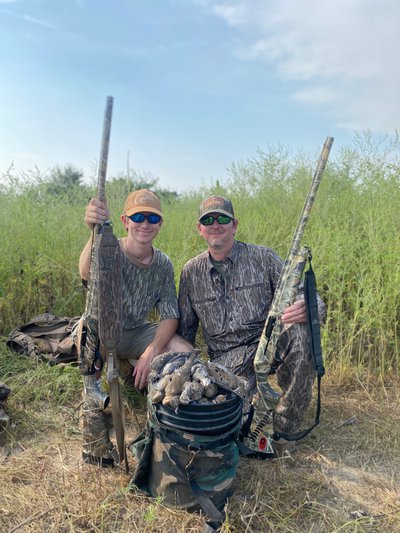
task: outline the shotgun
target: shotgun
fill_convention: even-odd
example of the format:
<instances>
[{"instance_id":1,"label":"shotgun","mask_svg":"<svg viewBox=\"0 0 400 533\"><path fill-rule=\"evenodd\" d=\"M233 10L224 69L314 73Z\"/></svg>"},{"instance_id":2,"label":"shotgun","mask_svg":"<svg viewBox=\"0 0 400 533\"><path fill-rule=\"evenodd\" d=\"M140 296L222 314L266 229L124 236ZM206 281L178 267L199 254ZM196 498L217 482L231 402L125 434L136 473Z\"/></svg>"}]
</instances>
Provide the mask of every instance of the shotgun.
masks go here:
<instances>
[{"instance_id":1,"label":"shotgun","mask_svg":"<svg viewBox=\"0 0 400 533\"><path fill-rule=\"evenodd\" d=\"M128 473L128 465L125 442L125 428L124 413L119 383L118 362L116 356L116 348L122 331L121 320L121 254L118 240L113 233L112 225L109 220L95 226L93 230L88 290L85 309L83 339L81 350L80 368L84 377L86 390L98 398L98 405L99 409L105 409L111 398L111 408L117 443L118 454L120 463L124 462ZM105 203L105 186L113 103L113 98L109 96L106 101L98 178L97 198ZM107 364L107 381L109 386L110 398L95 385L94 378L95 372L101 370L103 365L103 359L99 349L99 343L104 347Z\"/></svg>"},{"instance_id":2,"label":"shotgun","mask_svg":"<svg viewBox=\"0 0 400 533\"><path fill-rule=\"evenodd\" d=\"M310 249L300 246L305 229L315 198L329 155L333 141L333 137L328 137L321 153L318 164L309 189L303 209L294 234L288 255L283 268L256 352L254 363L258 391L253 398L253 413L249 433L243 440L247 447L257 453L273 455L272 440L272 420L274 409L281 395L268 383L270 375L274 374L281 361L277 349L278 340L283 330L283 326L280 317L285 309L294 302L307 260L310 256Z\"/></svg>"}]
</instances>

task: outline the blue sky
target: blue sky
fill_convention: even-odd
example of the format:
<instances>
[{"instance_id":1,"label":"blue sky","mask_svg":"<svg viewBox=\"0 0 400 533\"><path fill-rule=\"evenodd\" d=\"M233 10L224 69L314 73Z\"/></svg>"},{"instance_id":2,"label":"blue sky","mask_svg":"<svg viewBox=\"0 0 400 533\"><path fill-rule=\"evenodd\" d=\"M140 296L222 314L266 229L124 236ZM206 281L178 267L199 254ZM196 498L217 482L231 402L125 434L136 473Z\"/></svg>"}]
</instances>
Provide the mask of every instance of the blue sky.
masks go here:
<instances>
[{"instance_id":1,"label":"blue sky","mask_svg":"<svg viewBox=\"0 0 400 533\"><path fill-rule=\"evenodd\" d=\"M394 134L400 123L400 85L399 52L400 2L396 0L139 0L0 0L0 170L2 174L13 164L16 172L38 168L42 173L56 165L72 164L83 171L88 179L96 174L106 95L114 97L108 176L126 171L128 153L131 168L156 174L161 186L182 191L225 178L231 162L249 159L256 150L281 145L318 156L327 135L335 137L334 150L351 143L356 131Z\"/></svg>"}]
</instances>

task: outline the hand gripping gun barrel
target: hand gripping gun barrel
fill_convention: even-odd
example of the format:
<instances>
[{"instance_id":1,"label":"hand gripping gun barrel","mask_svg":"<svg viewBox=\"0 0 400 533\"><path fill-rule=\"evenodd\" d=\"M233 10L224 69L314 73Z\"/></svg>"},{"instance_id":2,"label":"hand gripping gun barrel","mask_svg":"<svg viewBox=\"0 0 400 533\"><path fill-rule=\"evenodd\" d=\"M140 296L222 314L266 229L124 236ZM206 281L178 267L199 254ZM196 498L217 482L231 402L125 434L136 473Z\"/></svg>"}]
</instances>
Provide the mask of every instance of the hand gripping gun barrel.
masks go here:
<instances>
[{"instance_id":1,"label":"hand gripping gun barrel","mask_svg":"<svg viewBox=\"0 0 400 533\"><path fill-rule=\"evenodd\" d=\"M283 325L280 318L284 310L294 302L307 260L311 258L309 248L300 246L305 229L314 201L329 155L333 141L333 137L328 137L325 143L307 195L305 203L292 240L291 246L283 268L256 352L254 363L258 390L253 399L252 406L252 417L248 424L243 436L243 442L247 448L260 457L270 457L274 455L272 441L281 438L273 433L272 420L274 409L281 395L269 384L269 376L274 374L281 361L276 345L283 330ZM311 429L310 429L289 440L297 440L308 434ZM319 337L319 320L314 318L313 322ZM323 376L323 363L320 370ZM317 303L315 296L314 308ZM306 312L309 316L309 306ZM319 408L317 418L319 422Z\"/></svg>"},{"instance_id":2,"label":"hand gripping gun barrel","mask_svg":"<svg viewBox=\"0 0 400 533\"><path fill-rule=\"evenodd\" d=\"M120 463L124 462L128 473L128 465L126 453L124 413L119 384L118 364L116 356L116 348L122 331L121 320L122 309L121 284L121 253L118 239L114 236L111 221L106 221L96 225L93 231L88 289L83 324L83 331L81 344L80 367L83 376L86 392L98 400L98 408L105 409L111 399L112 418L116 434L117 446ZM98 177L98 199L105 203L105 186L113 103L113 98L108 96L106 102ZM104 347L107 364L107 381L109 386L110 398L100 390L96 382L95 373L103 368L103 358L100 352L100 344ZM103 440L109 440L107 435ZM106 441L103 447L108 445ZM98 449L102 449L101 444Z\"/></svg>"}]
</instances>

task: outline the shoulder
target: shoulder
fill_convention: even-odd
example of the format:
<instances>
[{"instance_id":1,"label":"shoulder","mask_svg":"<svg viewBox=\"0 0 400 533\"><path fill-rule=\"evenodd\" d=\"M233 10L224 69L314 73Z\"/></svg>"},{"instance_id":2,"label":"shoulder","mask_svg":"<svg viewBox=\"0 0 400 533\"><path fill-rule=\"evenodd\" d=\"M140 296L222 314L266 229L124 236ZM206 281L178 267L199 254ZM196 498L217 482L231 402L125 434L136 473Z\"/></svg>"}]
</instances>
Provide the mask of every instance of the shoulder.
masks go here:
<instances>
[{"instance_id":1,"label":"shoulder","mask_svg":"<svg viewBox=\"0 0 400 533\"><path fill-rule=\"evenodd\" d=\"M207 265L208 265L209 255L208 251L205 251L187 261L183 267L182 271L186 272L190 272L203 268Z\"/></svg>"},{"instance_id":2,"label":"shoulder","mask_svg":"<svg viewBox=\"0 0 400 533\"><path fill-rule=\"evenodd\" d=\"M172 265L172 262L168 255L163 252L157 248L154 247L154 249L155 259L160 262L167 263L171 263Z\"/></svg>"},{"instance_id":3,"label":"shoulder","mask_svg":"<svg viewBox=\"0 0 400 533\"><path fill-rule=\"evenodd\" d=\"M237 249L241 253L252 255L273 256L277 256L276 252L271 248L261 245L253 244L240 241L235 241Z\"/></svg>"},{"instance_id":4,"label":"shoulder","mask_svg":"<svg viewBox=\"0 0 400 533\"><path fill-rule=\"evenodd\" d=\"M172 268L173 266L172 262L168 255L163 252L157 248L154 248L154 259L153 264L158 266L159 267L165 267Z\"/></svg>"},{"instance_id":5,"label":"shoulder","mask_svg":"<svg viewBox=\"0 0 400 533\"><path fill-rule=\"evenodd\" d=\"M247 260L251 261L255 261L259 260L265 262L269 262L282 264L282 260L275 251L271 248L261 245L252 244L239 241L236 241L235 247L238 255L239 261Z\"/></svg>"}]
</instances>

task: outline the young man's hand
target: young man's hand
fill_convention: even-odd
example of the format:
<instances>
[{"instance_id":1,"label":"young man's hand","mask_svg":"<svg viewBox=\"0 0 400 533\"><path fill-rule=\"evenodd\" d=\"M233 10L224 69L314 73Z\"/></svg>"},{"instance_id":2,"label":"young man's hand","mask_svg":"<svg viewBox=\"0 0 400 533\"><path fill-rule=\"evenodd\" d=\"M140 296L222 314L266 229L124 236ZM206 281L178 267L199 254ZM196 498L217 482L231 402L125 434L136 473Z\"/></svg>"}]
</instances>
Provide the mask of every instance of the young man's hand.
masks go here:
<instances>
[{"instance_id":1,"label":"young man's hand","mask_svg":"<svg viewBox=\"0 0 400 533\"><path fill-rule=\"evenodd\" d=\"M96 198L92 198L89 202L86 208L84 220L88 227L92 231L95 225L103 222L109 219L109 210L107 204L102 202Z\"/></svg>"},{"instance_id":2,"label":"young man's hand","mask_svg":"<svg viewBox=\"0 0 400 533\"><path fill-rule=\"evenodd\" d=\"M150 368L151 362L155 355L153 349L149 346L141 356L138 361L133 371L134 382L134 386L140 390L146 387L148 381L148 377L150 372Z\"/></svg>"}]
</instances>

